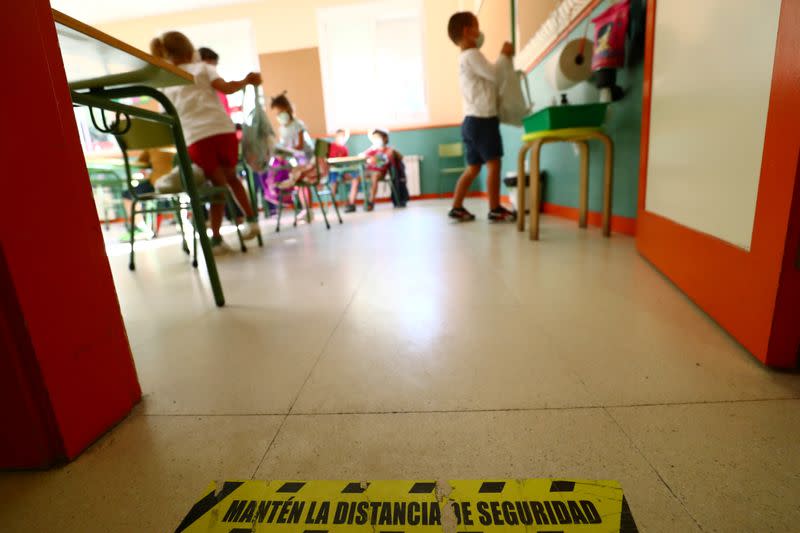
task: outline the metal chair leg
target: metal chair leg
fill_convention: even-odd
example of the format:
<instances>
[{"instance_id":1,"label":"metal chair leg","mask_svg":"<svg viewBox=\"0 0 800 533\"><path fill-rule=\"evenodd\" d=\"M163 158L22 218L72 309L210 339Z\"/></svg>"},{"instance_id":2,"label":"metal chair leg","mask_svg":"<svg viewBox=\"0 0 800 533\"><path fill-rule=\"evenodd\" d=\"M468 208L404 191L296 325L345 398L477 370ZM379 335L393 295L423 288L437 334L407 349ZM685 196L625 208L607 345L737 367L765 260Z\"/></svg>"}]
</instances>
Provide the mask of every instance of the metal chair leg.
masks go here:
<instances>
[{"instance_id":1,"label":"metal chair leg","mask_svg":"<svg viewBox=\"0 0 800 533\"><path fill-rule=\"evenodd\" d=\"M193 221L193 231L192 235L193 247L194 250L192 266L196 269L198 268L198 250L199 246L198 231L197 226Z\"/></svg>"},{"instance_id":2,"label":"metal chair leg","mask_svg":"<svg viewBox=\"0 0 800 533\"><path fill-rule=\"evenodd\" d=\"M129 266L129 270L134 271L135 269L135 254L134 250L135 238L135 225L136 207L138 202L136 198L132 198L131 210L129 231L130 239L130 251Z\"/></svg>"},{"instance_id":3,"label":"metal chair leg","mask_svg":"<svg viewBox=\"0 0 800 533\"><path fill-rule=\"evenodd\" d=\"M182 215L182 211L180 203L178 200L172 200L175 210L175 216L177 217L177 221L182 240L183 250L187 255L191 254L188 244L186 240L185 232Z\"/></svg>"},{"instance_id":4,"label":"metal chair leg","mask_svg":"<svg viewBox=\"0 0 800 533\"><path fill-rule=\"evenodd\" d=\"M241 231L239 225L236 221L235 215L237 207L234 200L231 192L228 189L225 193L225 203L227 204L228 208L233 215L233 222L235 226L237 235L240 243L240 248L243 253L247 253L247 248L245 242L242 237Z\"/></svg>"},{"instance_id":5,"label":"metal chair leg","mask_svg":"<svg viewBox=\"0 0 800 533\"><path fill-rule=\"evenodd\" d=\"M280 231L281 220L283 207L283 201L284 197L283 194L283 190L279 189L278 194L278 207L277 220L276 233L279 233Z\"/></svg>"},{"instance_id":6,"label":"metal chair leg","mask_svg":"<svg viewBox=\"0 0 800 533\"><path fill-rule=\"evenodd\" d=\"M326 210L316 187L312 187L308 186L309 191L313 193L316 197L320 207L323 217L327 229L330 230L330 226L329 222L327 218ZM311 194L308 195L310 196L309 200L311 200ZM309 208L310 210L310 205Z\"/></svg>"},{"instance_id":7,"label":"metal chair leg","mask_svg":"<svg viewBox=\"0 0 800 533\"><path fill-rule=\"evenodd\" d=\"M298 223L299 208L298 207L298 199L295 192L293 192L292 195L294 214L293 227L297 227Z\"/></svg>"},{"instance_id":8,"label":"metal chair leg","mask_svg":"<svg viewBox=\"0 0 800 533\"><path fill-rule=\"evenodd\" d=\"M332 200L335 212L340 224L343 224L343 220L341 216L336 197L334 196L333 192L328 184L326 184L326 188Z\"/></svg>"}]
</instances>

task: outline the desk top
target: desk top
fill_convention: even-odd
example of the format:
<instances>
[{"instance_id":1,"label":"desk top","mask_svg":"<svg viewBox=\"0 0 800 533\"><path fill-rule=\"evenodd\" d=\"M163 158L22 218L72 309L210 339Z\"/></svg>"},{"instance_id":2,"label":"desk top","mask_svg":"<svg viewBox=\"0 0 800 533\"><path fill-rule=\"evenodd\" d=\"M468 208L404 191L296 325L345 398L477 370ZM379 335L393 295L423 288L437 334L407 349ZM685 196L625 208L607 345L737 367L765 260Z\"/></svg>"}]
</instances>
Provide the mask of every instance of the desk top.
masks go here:
<instances>
[{"instance_id":1,"label":"desk top","mask_svg":"<svg viewBox=\"0 0 800 533\"><path fill-rule=\"evenodd\" d=\"M328 158L328 163L336 165L337 164L348 164L366 162L366 157L362 155L357 155L355 156L340 157L332 158Z\"/></svg>"},{"instance_id":2,"label":"desk top","mask_svg":"<svg viewBox=\"0 0 800 533\"><path fill-rule=\"evenodd\" d=\"M70 90L77 90L95 88L107 88L134 85L143 85L158 88L193 83L193 75L161 59L157 58L66 15L56 10L52 10Z\"/></svg>"}]
</instances>

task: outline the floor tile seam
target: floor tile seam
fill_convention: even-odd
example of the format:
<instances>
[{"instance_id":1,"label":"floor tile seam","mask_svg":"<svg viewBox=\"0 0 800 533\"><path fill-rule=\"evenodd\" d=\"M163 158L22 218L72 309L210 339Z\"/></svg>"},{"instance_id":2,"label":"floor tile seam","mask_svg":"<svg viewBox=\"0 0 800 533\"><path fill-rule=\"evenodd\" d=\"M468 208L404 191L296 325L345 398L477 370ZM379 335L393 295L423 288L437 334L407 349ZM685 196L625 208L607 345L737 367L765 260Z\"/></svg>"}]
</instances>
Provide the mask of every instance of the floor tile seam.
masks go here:
<instances>
[{"instance_id":1,"label":"floor tile seam","mask_svg":"<svg viewBox=\"0 0 800 533\"><path fill-rule=\"evenodd\" d=\"M348 303L343 310L336 324L332 329L328 337L319 352L303 383L300 387L287 412L266 448L260 460L253 471L250 479L255 479L256 474L260 469L290 416L295 404L299 398L324 354L333 337L340 327L343 322L345 317L369 272L368 268L352 294Z\"/></svg>"},{"instance_id":2,"label":"floor tile seam","mask_svg":"<svg viewBox=\"0 0 800 533\"><path fill-rule=\"evenodd\" d=\"M790 398L777 398L683 402L631 404L588 405L553 407L502 408L472 409L406 410L367 411L341 411L307 412L288 411L274 412L205 413L156 413L140 412L132 413L133 416L158 417L181 417L185 418L196 417L242 417L333 416L378 415L418 414L501 413L545 412L552 411L615 409L628 409L648 407L669 407L755 403L798 401L800 397L792 397Z\"/></svg>"},{"instance_id":3,"label":"floor tile seam","mask_svg":"<svg viewBox=\"0 0 800 533\"><path fill-rule=\"evenodd\" d=\"M713 405L769 402L774 401L798 401L800 397L792 397L790 398L777 398L707 401L687 402L650 403L636 404L584 405L562 406L503 408L471 409L392 410L378 411L358 411L290 412L288 416L322 416L371 415L394 414L443 414L474 413L499 413L534 412L607 409L653 407L672 407L702 405Z\"/></svg>"},{"instance_id":4,"label":"floor tile seam","mask_svg":"<svg viewBox=\"0 0 800 533\"><path fill-rule=\"evenodd\" d=\"M640 456L678 504L686 515L691 519L700 532L704 531L703 527L668 483L650 459L646 455L620 423L611 413L607 408L602 408L606 415L614 424L624 436L627 440L631 448Z\"/></svg>"}]
</instances>

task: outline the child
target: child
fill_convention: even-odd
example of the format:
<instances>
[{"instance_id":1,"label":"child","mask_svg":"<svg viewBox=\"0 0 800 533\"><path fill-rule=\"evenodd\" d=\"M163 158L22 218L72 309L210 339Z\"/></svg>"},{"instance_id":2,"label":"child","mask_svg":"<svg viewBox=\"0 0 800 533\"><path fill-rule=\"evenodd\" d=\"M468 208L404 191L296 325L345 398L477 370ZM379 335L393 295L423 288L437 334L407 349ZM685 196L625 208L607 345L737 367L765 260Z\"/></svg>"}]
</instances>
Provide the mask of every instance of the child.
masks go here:
<instances>
[{"instance_id":1,"label":"child","mask_svg":"<svg viewBox=\"0 0 800 533\"><path fill-rule=\"evenodd\" d=\"M317 180L315 169L312 175L309 165L312 161L313 155L313 148L306 140L307 132L304 122L295 116L293 106L284 92L272 99L270 107L276 114L276 119L279 125L279 135L278 146L288 149L298 160L298 167L290 173L290 180L279 183L279 187L284 189L292 187L301 178L313 181ZM308 219L313 219L313 211L305 213L311 203L311 199L306 197L305 191L301 191L298 195L303 211L297 216L301 220L305 219L308 214Z\"/></svg>"},{"instance_id":2,"label":"child","mask_svg":"<svg viewBox=\"0 0 800 533\"><path fill-rule=\"evenodd\" d=\"M207 47L199 47L198 52L202 61L216 68L219 62L219 55L213 50ZM231 108L226 94L217 90L217 95L221 102L225 110L226 114L230 116L233 110Z\"/></svg>"},{"instance_id":3,"label":"child","mask_svg":"<svg viewBox=\"0 0 800 533\"><path fill-rule=\"evenodd\" d=\"M472 12L458 12L449 19L448 36L461 49L460 62L460 82L466 116L462 125L462 134L468 167L457 182L453 206L448 216L457 221L472 221L476 217L463 207L463 201L469 188L485 163L487 167L487 185L489 197L489 220L494 222L515 221L517 215L500 205L500 175L503 150L499 127L497 96L496 66L491 64L479 50L484 40L477 17ZM513 54L513 44L506 42L503 46L499 61L509 61Z\"/></svg>"},{"instance_id":4,"label":"child","mask_svg":"<svg viewBox=\"0 0 800 533\"><path fill-rule=\"evenodd\" d=\"M371 190L367 205L367 211L373 211L379 181L385 177L392 163L392 159L394 155L393 149L388 146L389 142L389 133L380 129L375 129L370 132L370 137L372 144L371 148L362 153L367 157L366 166L368 179L371 180Z\"/></svg>"},{"instance_id":5,"label":"child","mask_svg":"<svg viewBox=\"0 0 800 533\"><path fill-rule=\"evenodd\" d=\"M231 94L243 89L247 84L261 84L261 76L257 73L250 73L244 80L227 82L221 78L214 67L198 60L193 44L186 36L179 32L170 31L152 40L150 45L152 54L168 61L194 75L194 83L189 85L166 88L165 92L175 106L179 114L190 157L204 172L207 178L217 186L229 186L240 208L248 218L241 237L248 240L256 237L260 230L248 196L236 173L239 150L234 124L225 112L215 91ZM223 241L220 231L225 206L220 203L213 203L210 212L211 241L213 254L219 255L232 251Z\"/></svg>"},{"instance_id":6,"label":"child","mask_svg":"<svg viewBox=\"0 0 800 533\"><path fill-rule=\"evenodd\" d=\"M355 206L359 183L359 178L347 173L335 170L329 171L329 179L334 197L335 198L337 193L339 181L349 177L351 183L351 187L348 200L348 204L345 208L345 213L352 213L356 211L356 206ZM329 158L345 157L349 156L349 151L346 145L349 138L348 132L342 129L338 129L335 134L334 141L331 145L329 151Z\"/></svg>"}]
</instances>

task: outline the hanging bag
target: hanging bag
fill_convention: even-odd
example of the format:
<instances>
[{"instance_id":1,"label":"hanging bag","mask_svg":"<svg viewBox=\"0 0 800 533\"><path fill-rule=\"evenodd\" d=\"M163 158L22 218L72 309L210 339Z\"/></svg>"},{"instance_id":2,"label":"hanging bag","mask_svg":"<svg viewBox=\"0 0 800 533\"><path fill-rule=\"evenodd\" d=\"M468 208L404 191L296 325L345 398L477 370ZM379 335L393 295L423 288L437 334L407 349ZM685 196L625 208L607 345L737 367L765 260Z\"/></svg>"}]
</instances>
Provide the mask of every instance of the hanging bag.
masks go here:
<instances>
[{"instance_id":1,"label":"hanging bag","mask_svg":"<svg viewBox=\"0 0 800 533\"><path fill-rule=\"evenodd\" d=\"M531 114L533 107L527 76L523 71L515 70L511 60L502 60L497 64L498 83L499 117L501 123L519 127L523 125L523 118Z\"/></svg>"},{"instance_id":2,"label":"hanging bag","mask_svg":"<svg viewBox=\"0 0 800 533\"><path fill-rule=\"evenodd\" d=\"M242 151L245 162L255 171L260 172L266 169L275 144L275 133L262 105L260 96L257 88L252 85L254 96L254 107L242 127ZM246 97L248 86L244 89Z\"/></svg>"}]
</instances>

